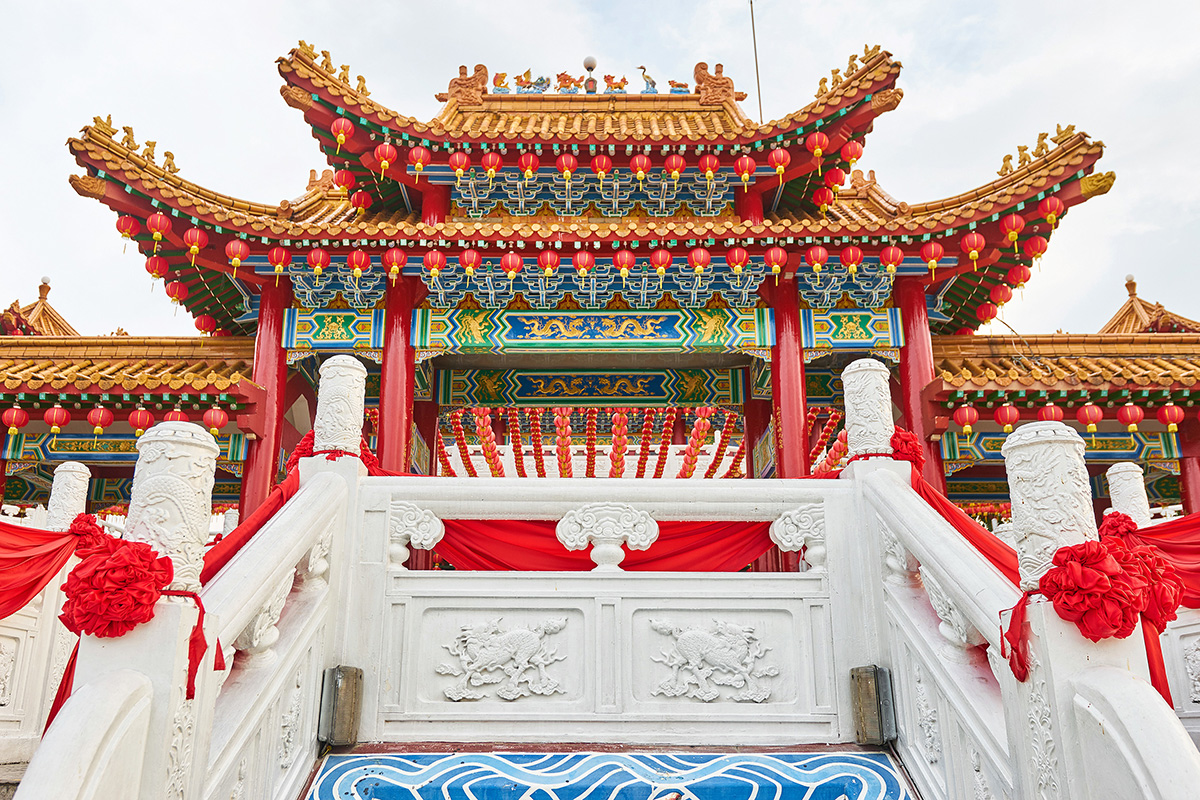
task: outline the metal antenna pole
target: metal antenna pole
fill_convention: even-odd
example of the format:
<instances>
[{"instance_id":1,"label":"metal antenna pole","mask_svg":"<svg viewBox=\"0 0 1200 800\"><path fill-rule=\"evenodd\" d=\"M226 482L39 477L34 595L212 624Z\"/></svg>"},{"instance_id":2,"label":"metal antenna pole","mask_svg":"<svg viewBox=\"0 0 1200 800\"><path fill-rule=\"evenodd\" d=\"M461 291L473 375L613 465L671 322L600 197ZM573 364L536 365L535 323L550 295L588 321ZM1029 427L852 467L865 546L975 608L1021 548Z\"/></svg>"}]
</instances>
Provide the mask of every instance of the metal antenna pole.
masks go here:
<instances>
[{"instance_id":1,"label":"metal antenna pole","mask_svg":"<svg viewBox=\"0 0 1200 800\"><path fill-rule=\"evenodd\" d=\"M756 75L756 89L759 111L760 125L763 121L761 89L761 84L759 74L759 65L757 51L756 33L753 6L753 0L749 0L754 56Z\"/></svg>"}]
</instances>

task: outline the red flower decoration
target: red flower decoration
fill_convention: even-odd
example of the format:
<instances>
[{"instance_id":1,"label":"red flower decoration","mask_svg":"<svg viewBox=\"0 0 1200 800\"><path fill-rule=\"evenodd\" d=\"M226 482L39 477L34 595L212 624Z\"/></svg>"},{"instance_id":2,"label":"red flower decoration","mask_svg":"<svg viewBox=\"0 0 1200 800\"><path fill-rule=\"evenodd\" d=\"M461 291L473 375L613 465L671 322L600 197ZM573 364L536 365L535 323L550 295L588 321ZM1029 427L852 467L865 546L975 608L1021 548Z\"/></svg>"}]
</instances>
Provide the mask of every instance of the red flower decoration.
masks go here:
<instances>
[{"instance_id":1,"label":"red flower decoration","mask_svg":"<svg viewBox=\"0 0 1200 800\"><path fill-rule=\"evenodd\" d=\"M1172 565L1153 547L1142 545L1130 545L1125 541L1111 536L1101 540L1109 549L1111 554L1121 563L1124 570L1145 585L1146 603L1141 613L1145 620L1155 627L1157 632L1161 632L1170 621L1174 620L1183 595L1183 584Z\"/></svg>"},{"instance_id":2,"label":"red flower decoration","mask_svg":"<svg viewBox=\"0 0 1200 800\"><path fill-rule=\"evenodd\" d=\"M71 632L102 637L118 637L154 617L154 605L173 578L173 565L169 558L161 556L146 543L120 540L109 537L106 546L97 548L72 570L64 587L67 599L60 618Z\"/></svg>"},{"instance_id":3,"label":"red flower decoration","mask_svg":"<svg viewBox=\"0 0 1200 800\"><path fill-rule=\"evenodd\" d=\"M1109 537L1115 538L1128 546L1133 546L1133 541L1128 537L1137 531L1138 527L1132 518L1125 514L1118 512L1111 512L1104 517L1099 529L1099 534L1102 540Z\"/></svg>"},{"instance_id":4,"label":"red flower decoration","mask_svg":"<svg viewBox=\"0 0 1200 800\"><path fill-rule=\"evenodd\" d=\"M1139 613L1146 608L1148 584L1139 570L1129 571L1122 565L1129 562L1123 548L1110 548L1107 544L1089 540L1077 545L1062 547L1055 554L1052 568L1040 578L1039 587L1042 594L1052 601L1059 616L1076 624L1083 636L1095 642L1107 637L1126 638L1135 629Z\"/></svg>"},{"instance_id":5,"label":"red flower decoration","mask_svg":"<svg viewBox=\"0 0 1200 800\"><path fill-rule=\"evenodd\" d=\"M902 428L897 426L890 441L894 458L911 462L918 470L924 467L925 458L922 446L916 435Z\"/></svg>"},{"instance_id":6,"label":"red flower decoration","mask_svg":"<svg viewBox=\"0 0 1200 800\"><path fill-rule=\"evenodd\" d=\"M68 532L79 537L75 547L75 554L84 560L94 553L106 553L113 539L99 524L96 517L90 514L78 514L68 528Z\"/></svg>"}]
</instances>

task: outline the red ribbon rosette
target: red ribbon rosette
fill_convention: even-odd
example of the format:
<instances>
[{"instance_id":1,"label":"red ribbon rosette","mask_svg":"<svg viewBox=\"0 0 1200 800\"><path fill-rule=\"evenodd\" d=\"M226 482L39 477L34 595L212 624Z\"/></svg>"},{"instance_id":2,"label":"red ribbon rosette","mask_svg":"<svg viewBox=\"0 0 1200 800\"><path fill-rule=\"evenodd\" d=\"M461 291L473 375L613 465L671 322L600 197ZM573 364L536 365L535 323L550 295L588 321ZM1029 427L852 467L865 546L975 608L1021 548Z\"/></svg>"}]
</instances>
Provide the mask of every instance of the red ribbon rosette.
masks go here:
<instances>
[{"instance_id":1,"label":"red ribbon rosette","mask_svg":"<svg viewBox=\"0 0 1200 800\"><path fill-rule=\"evenodd\" d=\"M1141 613L1145 621L1153 625L1157 632L1161 632L1170 621L1174 620L1183 596L1183 584L1172 565L1153 548L1145 545L1130 546L1124 541L1111 536L1101 540L1108 546L1110 551L1121 563L1124 570L1144 584L1146 601Z\"/></svg>"},{"instance_id":2,"label":"red ribbon rosette","mask_svg":"<svg viewBox=\"0 0 1200 800\"><path fill-rule=\"evenodd\" d=\"M894 458L911 462L917 470L922 469L925 461L925 456L920 442L917 436L913 433L897 426L890 440Z\"/></svg>"},{"instance_id":3,"label":"red ribbon rosette","mask_svg":"<svg viewBox=\"0 0 1200 800\"><path fill-rule=\"evenodd\" d=\"M83 560L95 553L106 552L114 538L106 533L94 515L88 514L78 514L69 525L68 532L78 537L75 547L75 554Z\"/></svg>"},{"instance_id":4,"label":"red ribbon rosette","mask_svg":"<svg viewBox=\"0 0 1200 800\"><path fill-rule=\"evenodd\" d=\"M71 632L102 637L119 637L138 625L153 619L155 604L165 588L173 580L173 565L169 558L161 556L146 543L119 540L109 537L103 546L95 546L87 557L72 570L65 585L66 598L60 618Z\"/></svg>"},{"instance_id":5,"label":"red ribbon rosette","mask_svg":"<svg viewBox=\"0 0 1200 800\"><path fill-rule=\"evenodd\" d=\"M1139 613L1146 608L1148 584L1138 570L1129 571L1123 567L1125 548L1111 548L1105 543L1090 540L1079 544L1060 548L1055 554L1052 567L1039 581L1039 591L1052 602L1059 616L1076 624L1082 635L1095 643L1106 637L1127 638L1135 629Z\"/></svg>"},{"instance_id":6,"label":"red ribbon rosette","mask_svg":"<svg viewBox=\"0 0 1200 800\"><path fill-rule=\"evenodd\" d=\"M1133 546L1133 541L1130 537L1138 530L1138 526L1132 518L1125 514L1118 512L1111 512L1105 516L1099 528L1099 535L1102 540L1110 537L1118 539L1127 546Z\"/></svg>"}]
</instances>

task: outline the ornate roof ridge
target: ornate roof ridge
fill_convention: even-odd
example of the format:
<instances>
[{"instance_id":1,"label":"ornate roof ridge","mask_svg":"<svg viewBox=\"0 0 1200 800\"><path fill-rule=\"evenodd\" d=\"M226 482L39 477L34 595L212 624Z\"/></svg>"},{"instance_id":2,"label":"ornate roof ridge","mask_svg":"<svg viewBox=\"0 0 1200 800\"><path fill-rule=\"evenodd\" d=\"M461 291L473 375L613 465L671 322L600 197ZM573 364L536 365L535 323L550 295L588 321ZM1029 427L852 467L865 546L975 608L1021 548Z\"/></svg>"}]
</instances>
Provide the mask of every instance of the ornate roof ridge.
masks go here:
<instances>
[{"instance_id":1,"label":"ornate roof ridge","mask_svg":"<svg viewBox=\"0 0 1200 800\"><path fill-rule=\"evenodd\" d=\"M1137 296L1136 282L1131 275L1126 277L1126 287L1129 293L1128 299L1105 325L1100 328L1099 334L1117 334L1140 333L1161 337L1168 334L1153 329L1164 320L1176 327L1182 328L1186 331L1200 334L1200 322L1169 311L1160 303L1151 304Z\"/></svg>"}]
</instances>

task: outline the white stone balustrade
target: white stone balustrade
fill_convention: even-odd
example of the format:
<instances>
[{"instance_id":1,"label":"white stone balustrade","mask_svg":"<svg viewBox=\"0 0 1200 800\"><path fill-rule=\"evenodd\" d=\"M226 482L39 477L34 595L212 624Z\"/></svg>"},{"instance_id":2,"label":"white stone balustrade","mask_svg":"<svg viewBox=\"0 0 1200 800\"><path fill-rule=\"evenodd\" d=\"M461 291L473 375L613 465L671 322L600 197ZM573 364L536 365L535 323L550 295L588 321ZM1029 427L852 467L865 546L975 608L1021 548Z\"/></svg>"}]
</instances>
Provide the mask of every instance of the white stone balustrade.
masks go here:
<instances>
[{"instance_id":1,"label":"white stone balustrade","mask_svg":"<svg viewBox=\"0 0 1200 800\"><path fill-rule=\"evenodd\" d=\"M1106 472L1113 511L1129 515L1139 528L1151 525L1151 512L1142 468L1133 462L1121 462L1110 467Z\"/></svg>"},{"instance_id":2,"label":"white stone balustrade","mask_svg":"<svg viewBox=\"0 0 1200 800\"><path fill-rule=\"evenodd\" d=\"M892 454L891 439L894 429L889 381L890 373L885 365L875 359L865 358L853 362L842 371L846 410L845 423L849 456L868 454Z\"/></svg>"},{"instance_id":3,"label":"white stone balustrade","mask_svg":"<svg viewBox=\"0 0 1200 800\"><path fill-rule=\"evenodd\" d=\"M46 511L46 529L54 531L66 531L77 515L86 511L87 490L91 475L90 470L81 463L67 460L55 468L53 481Z\"/></svg>"},{"instance_id":4,"label":"white stone balustrade","mask_svg":"<svg viewBox=\"0 0 1200 800\"><path fill-rule=\"evenodd\" d=\"M394 500L389 507L389 561L395 569L408 569L404 566L409 557L409 546L425 550L432 550L442 538L444 534L444 524L431 512L406 501Z\"/></svg>"},{"instance_id":5,"label":"white stone balustrade","mask_svg":"<svg viewBox=\"0 0 1200 800\"><path fill-rule=\"evenodd\" d=\"M658 537L658 524L648 513L622 503L593 503L567 513L556 526L557 539L569 550L582 550L592 545L591 557L596 566L593 571L620 571L619 565L625 556L622 544L636 550L646 550Z\"/></svg>"}]
</instances>

